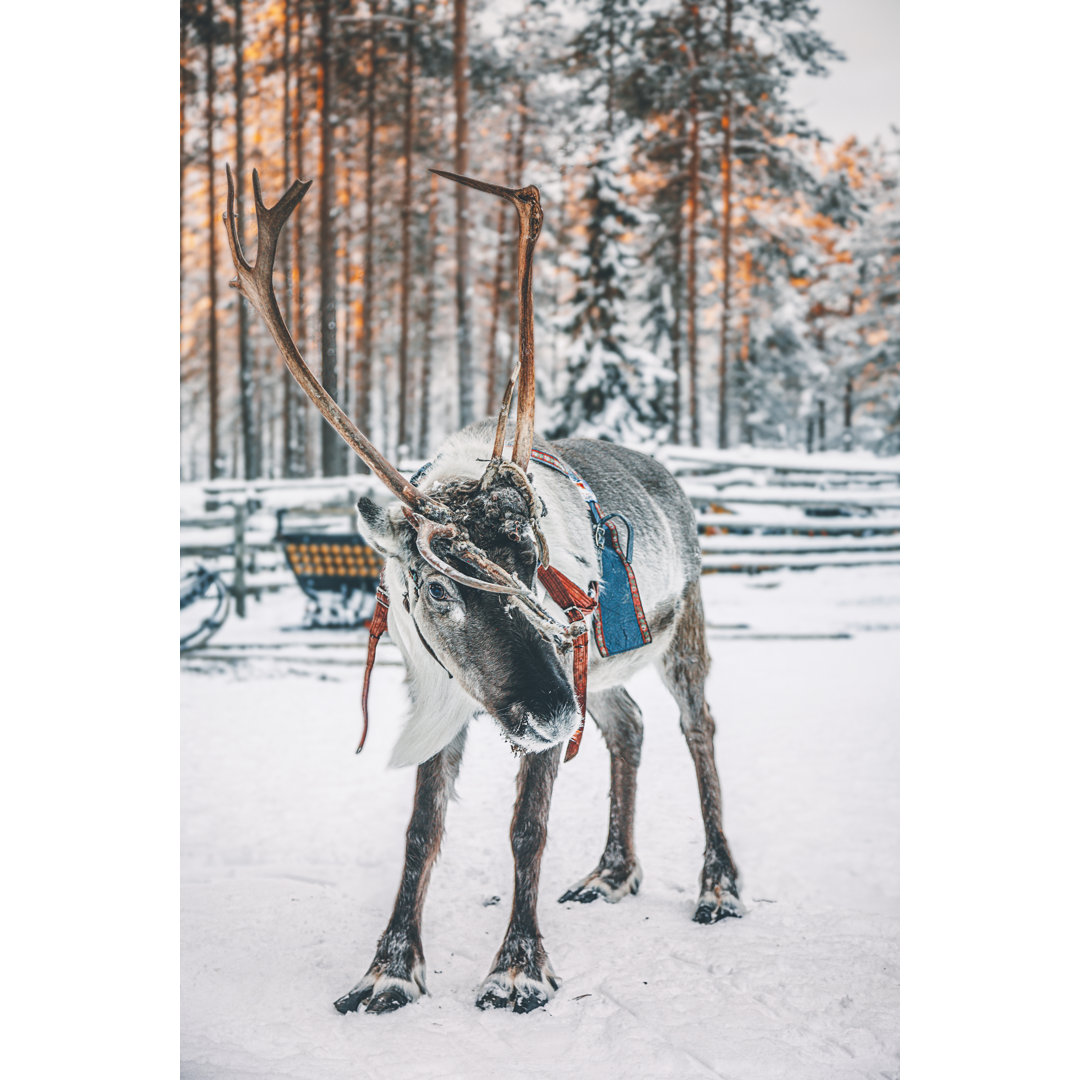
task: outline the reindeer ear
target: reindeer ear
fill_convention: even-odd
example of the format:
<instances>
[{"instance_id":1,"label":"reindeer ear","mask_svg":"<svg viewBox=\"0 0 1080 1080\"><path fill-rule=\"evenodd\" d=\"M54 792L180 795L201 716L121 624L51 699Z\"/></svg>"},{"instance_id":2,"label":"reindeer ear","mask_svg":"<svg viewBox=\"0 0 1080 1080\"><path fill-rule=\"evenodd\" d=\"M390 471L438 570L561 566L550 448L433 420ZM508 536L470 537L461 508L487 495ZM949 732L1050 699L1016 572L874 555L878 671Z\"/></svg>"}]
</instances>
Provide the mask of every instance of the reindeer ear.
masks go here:
<instances>
[{"instance_id":1,"label":"reindeer ear","mask_svg":"<svg viewBox=\"0 0 1080 1080\"><path fill-rule=\"evenodd\" d=\"M356 505L362 521L362 532L364 539L384 557L393 557L401 554L405 548L405 531L407 527L400 512L400 507L395 504L389 511L380 506L367 497L362 497Z\"/></svg>"}]
</instances>

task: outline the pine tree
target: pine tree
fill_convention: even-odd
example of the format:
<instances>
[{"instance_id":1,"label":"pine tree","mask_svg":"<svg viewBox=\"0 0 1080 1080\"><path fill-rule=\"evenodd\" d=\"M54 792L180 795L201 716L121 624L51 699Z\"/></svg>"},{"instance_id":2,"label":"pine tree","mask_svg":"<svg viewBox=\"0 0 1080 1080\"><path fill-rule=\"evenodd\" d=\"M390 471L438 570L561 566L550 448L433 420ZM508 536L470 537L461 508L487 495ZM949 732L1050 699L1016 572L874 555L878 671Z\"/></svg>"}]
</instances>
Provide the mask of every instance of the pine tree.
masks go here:
<instances>
[{"instance_id":1,"label":"pine tree","mask_svg":"<svg viewBox=\"0 0 1080 1080\"><path fill-rule=\"evenodd\" d=\"M812 26L817 11L805 0L789 0L776 4L751 4L743 0L726 0L721 4L676 3L655 12L638 37L638 51L618 91L628 113L642 123L639 139L642 154L664 179L654 187L660 200L685 199L679 218L667 206L655 205L657 219L665 228L685 228L685 303L687 375L691 438L697 442L698 362L703 343L698 332L698 308L705 291L698 288L710 225L719 249L717 441L726 446L735 387L742 381L728 373L736 338L736 269L750 241L744 202L816 190L816 176L806 168L799 144L818 137L787 97L788 86L796 72L824 73L824 61L840 55ZM673 260L669 257L660 273L667 273Z\"/></svg>"},{"instance_id":2,"label":"pine tree","mask_svg":"<svg viewBox=\"0 0 1080 1080\"><path fill-rule=\"evenodd\" d=\"M631 283L640 279L640 262L627 239L641 233L642 220L634 208L630 191L621 174L628 168L631 141L625 136L626 122L618 88L626 76L640 22L640 6L630 0L600 0L591 17L569 46L570 70L582 77L582 87L571 103L579 140L601 149L592 153L581 208L587 216L583 251L568 262L575 283L570 313L563 323L572 340L561 392L552 405L548 429L552 437L574 434L617 440L640 441L667 437L671 428L672 374L657 355L640 344L632 312Z\"/></svg>"},{"instance_id":3,"label":"pine tree","mask_svg":"<svg viewBox=\"0 0 1080 1080\"><path fill-rule=\"evenodd\" d=\"M898 278L899 238L895 175L885 153L860 147L851 139L830 156L820 153L814 170L822 176L816 197L799 199L794 205L786 198L756 200L745 227L744 258L748 268L740 301L745 317L745 357L740 393L750 441L822 449L850 448L856 445L887 453L898 447Z\"/></svg>"},{"instance_id":4,"label":"pine tree","mask_svg":"<svg viewBox=\"0 0 1080 1080\"><path fill-rule=\"evenodd\" d=\"M894 154L879 142L867 148L850 139L838 148L828 166L818 213L838 226L817 238L822 253L818 272L809 290L815 340L829 373L821 394L841 433L839 445L845 449L857 444L885 454L899 451L899 218L898 181Z\"/></svg>"},{"instance_id":5,"label":"pine tree","mask_svg":"<svg viewBox=\"0 0 1080 1080\"><path fill-rule=\"evenodd\" d=\"M563 393L554 404L547 436L555 438L573 435L620 441L639 441L667 436L671 375L655 355L633 344L628 329L625 283L638 275L637 259L628 251L623 237L640 223L628 202L627 191L613 171L611 157L604 156L591 170L582 204L588 213L586 248L573 265L577 283L567 328L572 340Z\"/></svg>"}]
</instances>

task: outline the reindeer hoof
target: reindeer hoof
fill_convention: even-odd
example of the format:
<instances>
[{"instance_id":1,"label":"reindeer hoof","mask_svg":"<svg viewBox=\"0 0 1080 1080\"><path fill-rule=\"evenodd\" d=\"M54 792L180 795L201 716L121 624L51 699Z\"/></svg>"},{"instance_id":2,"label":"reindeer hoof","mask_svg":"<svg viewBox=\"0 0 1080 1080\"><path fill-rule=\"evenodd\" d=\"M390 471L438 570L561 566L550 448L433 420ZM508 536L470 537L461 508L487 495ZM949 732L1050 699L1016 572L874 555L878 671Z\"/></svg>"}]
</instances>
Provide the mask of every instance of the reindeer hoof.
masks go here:
<instances>
[{"instance_id":1,"label":"reindeer hoof","mask_svg":"<svg viewBox=\"0 0 1080 1080\"><path fill-rule=\"evenodd\" d=\"M507 972L493 972L486 981L476 1002L479 1009L508 1008L519 1014L528 1013L547 1004L551 996L559 987L551 973L543 972L540 980L530 978L520 971L515 973Z\"/></svg>"},{"instance_id":2,"label":"reindeer hoof","mask_svg":"<svg viewBox=\"0 0 1080 1080\"><path fill-rule=\"evenodd\" d=\"M349 1012L355 1012L363 1002L371 996L372 991L372 987L368 986L366 990L360 990L354 989L334 1002L334 1006L337 1011L343 1015Z\"/></svg>"},{"instance_id":3,"label":"reindeer hoof","mask_svg":"<svg viewBox=\"0 0 1080 1080\"><path fill-rule=\"evenodd\" d=\"M413 1000L397 987L393 987L372 997L366 1008L367 1012L377 1014L394 1011L408 1004Z\"/></svg>"},{"instance_id":4,"label":"reindeer hoof","mask_svg":"<svg viewBox=\"0 0 1080 1080\"><path fill-rule=\"evenodd\" d=\"M702 924L713 924L725 918L741 918L745 912L745 908L733 886L719 886L702 892L692 920Z\"/></svg>"},{"instance_id":5,"label":"reindeer hoof","mask_svg":"<svg viewBox=\"0 0 1080 1080\"><path fill-rule=\"evenodd\" d=\"M366 1012L377 1014L396 1010L416 1000L426 992L422 970L416 969L409 980L387 975L377 970L368 972L362 980L348 993L334 1002L334 1006L340 1014L357 1011L361 1005L366 1003Z\"/></svg>"},{"instance_id":6,"label":"reindeer hoof","mask_svg":"<svg viewBox=\"0 0 1080 1080\"><path fill-rule=\"evenodd\" d=\"M513 1012L521 1014L530 1012L545 1005L549 999L549 994L535 987L529 987L517 993L513 1006Z\"/></svg>"},{"instance_id":7,"label":"reindeer hoof","mask_svg":"<svg viewBox=\"0 0 1080 1080\"><path fill-rule=\"evenodd\" d=\"M559 899L559 903L573 902L582 903L591 903L600 898L609 903L616 903L627 895L637 894L644 875L639 861L635 858L629 868L625 867L620 871L599 867L563 894Z\"/></svg>"},{"instance_id":8,"label":"reindeer hoof","mask_svg":"<svg viewBox=\"0 0 1080 1080\"><path fill-rule=\"evenodd\" d=\"M476 1004L479 1009L491 1009L496 1008L501 1009L510 1007L512 1003L512 995L503 988L493 986L488 988L477 998Z\"/></svg>"}]
</instances>

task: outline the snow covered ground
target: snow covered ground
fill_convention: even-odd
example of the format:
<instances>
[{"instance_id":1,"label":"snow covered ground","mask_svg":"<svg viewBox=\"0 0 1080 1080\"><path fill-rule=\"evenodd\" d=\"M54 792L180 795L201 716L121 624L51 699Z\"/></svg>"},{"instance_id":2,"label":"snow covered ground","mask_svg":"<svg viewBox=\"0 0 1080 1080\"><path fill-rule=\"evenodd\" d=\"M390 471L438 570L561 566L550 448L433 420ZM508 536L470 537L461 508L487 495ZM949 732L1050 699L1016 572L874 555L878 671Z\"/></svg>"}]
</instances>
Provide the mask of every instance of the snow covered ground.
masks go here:
<instances>
[{"instance_id":1,"label":"snow covered ground","mask_svg":"<svg viewBox=\"0 0 1080 1080\"><path fill-rule=\"evenodd\" d=\"M558 776L541 882L540 924L561 991L547 1008L525 1016L477 1010L472 1002L504 932L513 887L508 836L516 762L489 722L474 724L423 922L430 996L392 1015L338 1015L330 1004L365 972L397 891L414 771L386 768L404 698L397 652L387 642L374 675L373 727L364 754L355 757L363 635L296 632L304 600L295 590L256 604L248 621L232 618L202 656L182 662L182 1075L186 1080L370 1078L574 1077L887 1078L899 1076L899 930L898 569L870 567L704 578L713 667L710 684L727 833L740 872L747 917L706 927L692 923L703 838L693 770L671 700L651 670L628 685L646 714L636 842L645 873L641 893L618 904L558 905L559 894L594 866L606 839L608 755L591 722L578 755Z\"/></svg>"}]
</instances>

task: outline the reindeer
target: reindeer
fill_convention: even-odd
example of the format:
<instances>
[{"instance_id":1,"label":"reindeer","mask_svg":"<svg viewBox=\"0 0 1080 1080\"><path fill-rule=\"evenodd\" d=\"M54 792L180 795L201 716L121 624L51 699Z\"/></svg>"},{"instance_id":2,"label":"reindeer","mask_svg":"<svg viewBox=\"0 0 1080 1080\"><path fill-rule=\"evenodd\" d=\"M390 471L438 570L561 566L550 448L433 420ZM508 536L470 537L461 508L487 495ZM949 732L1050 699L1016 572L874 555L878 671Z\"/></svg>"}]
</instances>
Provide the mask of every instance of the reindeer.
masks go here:
<instances>
[{"instance_id":1,"label":"reindeer","mask_svg":"<svg viewBox=\"0 0 1080 1080\"><path fill-rule=\"evenodd\" d=\"M636 776L642 747L642 712L623 686L631 674L654 662L679 706L680 724L696 768L706 845L694 921L707 924L742 913L735 868L721 824L721 795L714 754L714 723L704 694L709 664L700 586L700 552L692 507L671 474L647 455L606 442L574 438L547 443L534 437L532 254L544 220L539 191L534 185L514 190L435 170L441 176L510 200L518 212L519 360L505 391L498 419L473 424L451 437L421 474L407 481L360 432L310 372L283 321L272 284L278 234L312 183L296 179L276 206L264 205L257 171L253 175L259 246L254 267L246 260L237 230L231 170L225 219L236 277L231 283L258 309L291 372L322 414L395 497L389 511L364 498L358 504L365 537L385 558L384 579L372 628L362 697L366 736L368 688L377 637L386 624L405 661L412 710L392 753L392 765L418 765L413 813L407 830L404 870L392 913L364 977L334 1004L339 1011L393 1011L427 994L421 913L471 720L487 713L520 759L510 836L515 866L514 897L506 934L476 1004L527 1012L545 1004L558 987L537 923L536 902L552 789L566 742L566 761L576 753L587 708L610 751L611 785L608 839L597 866L560 897L560 902L618 901L639 891L643 872L634 847ZM639 648L618 653L600 648L597 598L606 543L632 571L645 626ZM617 508L627 531L625 558L614 521L598 519L594 507ZM505 456L510 402L520 377L512 453Z\"/></svg>"}]
</instances>

